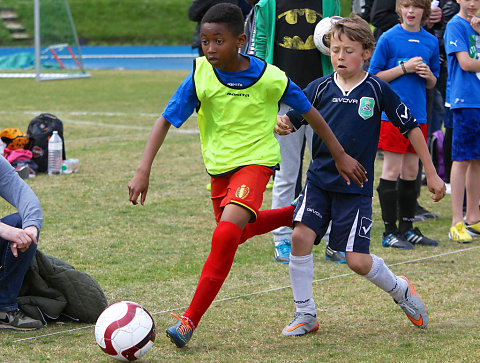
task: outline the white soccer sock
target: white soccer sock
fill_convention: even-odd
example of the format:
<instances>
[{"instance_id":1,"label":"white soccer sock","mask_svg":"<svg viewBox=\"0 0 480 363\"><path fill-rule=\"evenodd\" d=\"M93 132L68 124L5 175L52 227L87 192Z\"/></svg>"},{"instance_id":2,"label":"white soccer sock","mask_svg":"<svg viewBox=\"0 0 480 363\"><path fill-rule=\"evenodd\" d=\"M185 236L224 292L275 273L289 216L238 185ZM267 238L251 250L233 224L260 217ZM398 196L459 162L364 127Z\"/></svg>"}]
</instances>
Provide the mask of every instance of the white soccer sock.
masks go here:
<instances>
[{"instance_id":1,"label":"white soccer sock","mask_svg":"<svg viewBox=\"0 0 480 363\"><path fill-rule=\"evenodd\" d=\"M383 290L388 293L389 293L396 302L403 300L405 292L408 286L405 280L396 276L386 265L383 259L371 253L372 261L372 266L370 271L366 276L365 274L366 279L370 281Z\"/></svg>"},{"instance_id":2,"label":"white soccer sock","mask_svg":"<svg viewBox=\"0 0 480 363\"><path fill-rule=\"evenodd\" d=\"M312 294L312 285L314 269L313 262L313 253L305 256L294 256L290 253L289 271L293 294L297 312L301 312L316 315L315 303Z\"/></svg>"}]
</instances>

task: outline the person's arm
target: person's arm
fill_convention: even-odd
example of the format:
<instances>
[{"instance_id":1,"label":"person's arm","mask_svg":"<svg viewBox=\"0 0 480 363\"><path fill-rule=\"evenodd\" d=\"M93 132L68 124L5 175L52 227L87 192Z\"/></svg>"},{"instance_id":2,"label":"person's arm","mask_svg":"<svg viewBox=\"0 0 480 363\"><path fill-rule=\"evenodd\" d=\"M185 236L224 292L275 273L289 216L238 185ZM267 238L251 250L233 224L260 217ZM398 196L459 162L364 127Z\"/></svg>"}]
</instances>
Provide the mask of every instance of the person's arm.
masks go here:
<instances>
[{"instance_id":1,"label":"person's arm","mask_svg":"<svg viewBox=\"0 0 480 363\"><path fill-rule=\"evenodd\" d=\"M191 71L177 89L162 114L156 121L149 137L141 160L136 173L128 185L129 191L129 200L136 206L138 197L141 194L140 202L143 206L148 191L149 179L152 164L157 152L163 143L170 126L180 127L188 118L193 113L194 109L198 102L195 91L193 81L193 74Z\"/></svg>"},{"instance_id":2,"label":"person's arm","mask_svg":"<svg viewBox=\"0 0 480 363\"><path fill-rule=\"evenodd\" d=\"M426 143L422 132L419 127L415 127L415 128L409 131L407 135L410 141L416 152L423 164L425 171L427 182L428 189L432 193L431 198L436 202L442 199L445 195L446 191L446 187L444 182L438 175L434 166Z\"/></svg>"},{"instance_id":3,"label":"person's arm","mask_svg":"<svg viewBox=\"0 0 480 363\"><path fill-rule=\"evenodd\" d=\"M421 64L417 66L416 71L415 73L426 80L426 87L427 89L431 89L436 86L435 85L437 81L437 78L433 73L428 65L422 62Z\"/></svg>"},{"instance_id":4,"label":"person's arm","mask_svg":"<svg viewBox=\"0 0 480 363\"><path fill-rule=\"evenodd\" d=\"M267 39L265 19L261 8L257 6L254 7L255 15L255 32L254 37L255 51L255 55L261 59L266 61L268 44L267 43Z\"/></svg>"},{"instance_id":5,"label":"person's arm","mask_svg":"<svg viewBox=\"0 0 480 363\"><path fill-rule=\"evenodd\" d=\"M471 20L470 19L470 23L472 27L476 32L480 34L480 17L478 16L473 16Z\"/></svg>"},{"instance_id":6,"label":"person's arm","mask_svg":"<svg viewBox=\"0 0 480 363\"><path fill-rule=\"evenodd\" d=\"M427 65L423 63L422 57L414 57L403 63L389 69L374 74L386 82L390 82L406 74L413 73L417 73L420 77L425 78L427 88L429 89L434 87L437 79L430 69Z\"/></svg>"},{"instance_id":7,"label":"person's arm","mask_svg":"<svg viewBox=\"0 0 480 363\"><path fill-rule=\"evenodd\" d=\"M158 151L163 143L171 124L161 115L156 121L151 132L135 175L128 184L129 194L129 199L134 205L138 204L137 200L139 196L141 196L140 201L142 206L144 204L149 184L149 178L153 161Z\"/></svg>"},{"instance_id":8,"label":"person's arm","mask_svg":"<svg viewBox=\"0 0 480 363\"><path fill-rule=\"evenodd\" d=\"M14 257L18 257L18 250L23 252L30 247L32 242L36 244L38 243L37 240L38 232L37 227L33 226L29 226L24 229L17 228L0 222L0 237L5 240L9 241L11 250Z\"/></svg>"},{"instance_id":9,"label":"person's arm","mask_svg":"<svg viewBox=\"0 0 480 363\"><path fill-rule=\"evenodd\" d=\"M461 51L455 53L456 56L460 66L464 71L469 72L480 72L480 60L470 58L469 54L465 51Z\"/></svg>"},{"instance_id":10,"label":"person's arm","mask_svg":"<svg viewBox=\"0 0 480 363\"><path fill-rule=\"evenodd\" d=\"M39 199L32 190L18 175L10 164L4 157L0 157L0 191L0 196L16 208L22 221L22 228L16 228L0 222L0 237L11 242L10 247L14 256L18 257L17 249L24 251L28 248L32 242L37 244L37 237L42 226L43 218Z\"/></svg>"},{"instance_id":11,"label":"person's arm","mask_svg":"<svg viewBox=\"0 0 480 363\"><path fill-rule=\"evenodd\" d=\"M431 11L430 15L425 24L425 28L428 30L432 28L435 25L441 22L443 18L443 13L441 8L437 6L437 7L431 9Z\"/></svg>"},{"instance_id":12,"label":"person's arm","mask_svg":"<svg viewBox=\"0 0 480 363\"><path fill-rule=\"evenodd\" d=\"M339 173L344 179L349 186L351 178L355 183L361 187L363 187L363 182L367 180L365 168L355 159L347 154L326 122L316 108L312 107L307 113L302 114L303 118L310 124L312 128L323 141L330 151L335 162L336 167Z\"/></svg>"}]
</instances>

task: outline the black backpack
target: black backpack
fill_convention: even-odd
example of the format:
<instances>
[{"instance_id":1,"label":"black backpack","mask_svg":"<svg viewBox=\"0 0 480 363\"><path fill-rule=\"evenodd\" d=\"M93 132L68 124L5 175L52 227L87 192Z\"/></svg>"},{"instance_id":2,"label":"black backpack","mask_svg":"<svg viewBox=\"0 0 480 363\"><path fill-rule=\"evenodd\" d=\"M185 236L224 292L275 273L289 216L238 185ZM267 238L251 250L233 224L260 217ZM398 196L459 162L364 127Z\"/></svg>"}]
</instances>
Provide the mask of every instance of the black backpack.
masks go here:
<instances>
[{"instance_id":1,"label":"black backpack","mask_svg":"<svg viewBox=\"0 0 480 363\"><path fill-rule=\"evenodd\" d=\"M65 146L63 132L63 125L62 121L52 114L42 113L30 121L27 131L27 135L29 136L30 140L29 148L33 154L32 159L38 166L38 172L47 172L48 166L48 141L54 130L57 131L62 140L63 154L62 156L64 160L66 159L65 152Z\"/></svg>"}]
</instances>

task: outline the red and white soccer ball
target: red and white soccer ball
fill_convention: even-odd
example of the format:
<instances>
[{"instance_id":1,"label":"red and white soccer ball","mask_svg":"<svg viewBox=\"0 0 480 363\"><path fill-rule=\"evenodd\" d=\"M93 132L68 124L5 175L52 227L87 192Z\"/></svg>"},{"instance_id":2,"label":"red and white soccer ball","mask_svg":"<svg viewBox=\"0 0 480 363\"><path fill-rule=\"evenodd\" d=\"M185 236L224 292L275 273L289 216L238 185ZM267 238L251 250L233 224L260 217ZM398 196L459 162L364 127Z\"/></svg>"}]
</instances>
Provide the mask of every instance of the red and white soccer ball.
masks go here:
<instances>
[{"instance_id":1,"label":"red and white soccer ball","mask_svg":"<svg viewBox=\"0 0 480 363\"><path fill-rule=\"evenodd\" d=\"M333 24L339 20L343 18L339 16L332 16L324 18L316 25L313 38L315 45L320 52L328 56L330 50L327 46L324 41L324 37L330 30Z\"/></svg>"},{"instance_id":2,"label":"red and white soccer ball","mask_svg":"<svg viewBox=\"0 0 480 363\"><path fill-rule=\"evenodd\" d=\"M156 334L154 320L148 311L140 305L129 301L120 301L110 305L102 312L97 320L95 327L95 338L97 343L106 354L115 359L123 361L133 361L145 355L151 348L155 339Z\"/></svg>"}]
</instances>

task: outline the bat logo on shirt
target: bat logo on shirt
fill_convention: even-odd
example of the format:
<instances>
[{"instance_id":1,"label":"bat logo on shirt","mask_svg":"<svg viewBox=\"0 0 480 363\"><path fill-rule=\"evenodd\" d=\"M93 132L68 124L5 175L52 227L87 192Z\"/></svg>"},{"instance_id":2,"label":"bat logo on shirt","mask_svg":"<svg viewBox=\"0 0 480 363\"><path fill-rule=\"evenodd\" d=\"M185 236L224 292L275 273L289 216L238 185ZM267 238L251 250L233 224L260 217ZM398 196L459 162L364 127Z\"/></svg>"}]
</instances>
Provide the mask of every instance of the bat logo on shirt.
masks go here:
<instances>
[{"instance_id":1,"label":"bat logo on shirt","mask_svg":"<svg viewBox=\"0 0 480 363\"><path fill-rule=\"evenodd\" d=\"M322 15L316 11L311 9L306 8L304 9L293 9L285 12L277 16L277 21L285 21L289 25L293 26L301 20L298 18L305 18L305 21L309 24L316 24L322 19ZM276 43L281 47L289 49L302 50L311 50L316 49L313 39L313 29L312 34L307 37L307 39L303 39L298 35L294 33L296 27L292 27L293 34L289 34L288 36L283 36L283 41Z\"/></svg>"}]
</instances>

